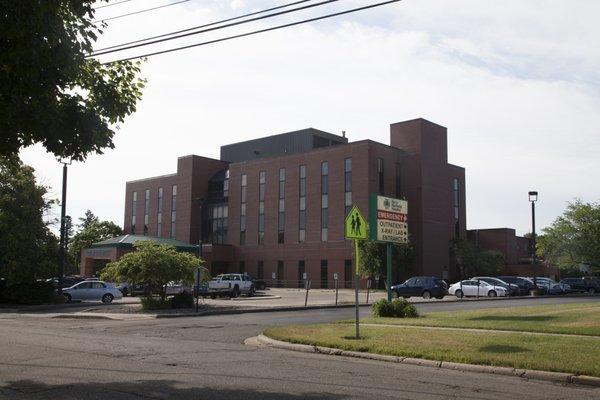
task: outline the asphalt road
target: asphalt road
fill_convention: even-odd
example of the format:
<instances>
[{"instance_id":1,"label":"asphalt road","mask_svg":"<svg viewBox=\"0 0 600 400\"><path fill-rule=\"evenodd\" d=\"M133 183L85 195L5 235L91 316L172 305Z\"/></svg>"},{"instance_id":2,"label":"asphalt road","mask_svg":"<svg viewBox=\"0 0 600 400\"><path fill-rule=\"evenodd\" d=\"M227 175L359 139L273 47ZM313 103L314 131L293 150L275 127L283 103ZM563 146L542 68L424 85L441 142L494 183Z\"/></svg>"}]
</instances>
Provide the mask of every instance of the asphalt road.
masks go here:
<instances>
[{"instance_id":1,"label":"asphalt road","mask_svg":"<svg viewBox=\"0 0 600 400\"><path fill-rule=\"evenodd\" d=\"M600 388L566 386L511 377L479 374L302 353L246 346L242 343L245 338L256 335L269 325L327 321L353 317L353 309L340 309L149 320L110 321L106 320L56 319L8 314L0 314L0 399L267 399L450 399L600 399ZM418 304L420 311L447 310L466 308L501 307L579 301L583 300L554 298L521 301ZM598 297L582 301L600 301Z\"/></svg>"}]
</instances>

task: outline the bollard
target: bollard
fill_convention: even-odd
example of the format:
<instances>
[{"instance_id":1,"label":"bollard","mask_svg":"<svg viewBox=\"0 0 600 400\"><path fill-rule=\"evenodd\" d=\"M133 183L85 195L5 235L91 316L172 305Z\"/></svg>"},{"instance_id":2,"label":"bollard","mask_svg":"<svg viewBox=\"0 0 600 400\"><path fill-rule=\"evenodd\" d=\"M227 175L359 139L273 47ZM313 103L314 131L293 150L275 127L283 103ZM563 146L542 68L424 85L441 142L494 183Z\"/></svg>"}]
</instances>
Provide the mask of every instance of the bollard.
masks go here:
<instances>
[{"instance_id":1,"label":"bollard","mask_svg":"<svg viewBox=\"0 0 600 400\"><path fill-rule=\"evenodd\" d=\"M369 278L367 281L367 287L366 304L370 303L369 302L369 297L370 291L372 280Z\"/></svg>"}]
</instances>

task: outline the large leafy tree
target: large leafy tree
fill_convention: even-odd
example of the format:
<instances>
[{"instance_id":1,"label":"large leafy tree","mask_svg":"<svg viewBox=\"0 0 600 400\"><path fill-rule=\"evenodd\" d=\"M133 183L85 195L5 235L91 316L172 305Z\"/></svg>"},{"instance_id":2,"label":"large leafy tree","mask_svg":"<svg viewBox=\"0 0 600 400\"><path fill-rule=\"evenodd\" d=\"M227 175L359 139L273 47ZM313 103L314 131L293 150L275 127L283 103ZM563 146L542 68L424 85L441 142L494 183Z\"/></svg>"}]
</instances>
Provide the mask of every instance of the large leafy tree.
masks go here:
<instances>
[{"instance_id":1,"label":"large leafy tree","mask_svg":"<svg viewBox=\"0 0 600 400\"><path fill-rule=\"evenodd\" d=\"M94 0L55 0L51 1L29 0L0 0L0 133L0 155L16 155L21 148L40 142L50 152L58 157L82 160L90 153L102 153L103 148L113 148L114 125L123 122L124 118L135 111L136 103L140 99L145 80L139 79L139 62L117 62L104 65L94 58L86 58L93 50L93 44L102 32L103 24L94 22Z\"/></svg>"},{"instance_id":2,"label":"large leafy tree","mask_svg":"<svg viewBox=\"0 0 600 400\"><path fill-rule=\"evenodd\" d=\"M58 239L49 229L49 224L53 221L45 221L44 216L56 201L46 199L47 188L36 183L33 168L25 165L17 159L0 157L0 277L7 279L8 284L14 284L31 282L36 279L52 277L57 273L58 253Z\"/></svg>"},{"instance_id":3,"label":"large leafy tree","mask_svg":"<svg viewBox=\"0 0 600 400\"><path fill-rule=\"evenodd\" d=\"M359 241L360 262L359 265L359 271L362 277L385 277L387 271L386 259L387 255L386 244L376 242L368 240ZM411 268L414 261L414 252L413 247L409 244L392 244L392 281L397 282L399 278L403 273L407 273Z\"/></svg>"},{"instance_id":4,"label":"large leafy tree","mask_svg":"<svg viewBox=\"0 0 600 400\"><path fill-rule=\"evenodd\" d=\"M121 227L110 221L102 221L89 210L87 210L84 217L80 218L79 230L71 239L68 249L69 263L72 268L71 273L77 272L75 266L79 265L82 250L89 247L94 243L102 241L123 234Z\"/></svg>"},{"instance_id":5,"label":"large leafy tree","mask_svg":"<svg viewBox=\"0 0 600 400\"><path fill-rule=\"evenodd\" d=\"M451 242L451 250L456 260L460 270L461 278L465 278L478 275L496 275L502 272L505 262L503 254L501 252L493 250L483 250L477 246L474 242L466 239L457 239Z\"/></svg>"},{"instance_id":6,"label":"large leafy tree","mask_svg":"<svg viewBox=\"0 0 600 400\"><path fill-rule=\"evenodd\" d=\"M202 265L203 261L192 254L184 252L178 252L174 246L154 244L150 241L139 241L134 244L135 250L122 256L118 261L107 264L101 272L101 279L117 282L145 283L155 287L163 288L161 295L164 301L165 295L164 288L168 282L175 281L189 283L193 283L194 270ZM208 280L208 274L205 269L204 276Z\"/></svg>"},{"instance_id":7,"label":"large leafy tree","mask_svg":"<svg viewBox=\"0 0 600 400\"><path fill-rule=\"evenodd\" d=\"M600 272L600 203L583 203L578 199L568 205L562 216L558 217L551 225L543 230L537 241L537 247L538 255L542 257L544 261L565 270L577 270L581 264L590 266L593 272Z\"/></svg>"}]
</instances>

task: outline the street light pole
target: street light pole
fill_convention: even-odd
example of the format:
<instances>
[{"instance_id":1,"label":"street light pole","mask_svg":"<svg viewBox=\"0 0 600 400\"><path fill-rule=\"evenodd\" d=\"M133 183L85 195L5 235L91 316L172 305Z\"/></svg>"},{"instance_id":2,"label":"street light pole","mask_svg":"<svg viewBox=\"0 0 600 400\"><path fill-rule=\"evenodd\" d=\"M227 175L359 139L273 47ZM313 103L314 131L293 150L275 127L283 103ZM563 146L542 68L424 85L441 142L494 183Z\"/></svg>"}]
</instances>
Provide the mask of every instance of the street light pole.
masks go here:
<instances>
[{"instance_id":1,"label":"street light pole","mask_svg":"<svg viewBox=\"0 0 600 400\"><path fill-rule=\"evenodd\" d=\"M529 191L529 200L531 203L532 227L532 247L531 251L533 271L533 278L534 288L537 292L538 287L537 284L537 273L536 250L536 242L535 219L535 202L537 201L538 191Z\"/></svg>"},{"instance_id":2,"label":"street light pole","mask_svg":"<svg viewBox=\"0 0 600 400\"><path fill-rule=\"evenodd\" d=\"M62 296L62 287L65 267L66 251L66 205L67 183L67 166L71 164L71 162L60 161L63 165L62 195L61 206L60 233L59 261L58 280L58 294Z\"/></svg>"}]
</instances>

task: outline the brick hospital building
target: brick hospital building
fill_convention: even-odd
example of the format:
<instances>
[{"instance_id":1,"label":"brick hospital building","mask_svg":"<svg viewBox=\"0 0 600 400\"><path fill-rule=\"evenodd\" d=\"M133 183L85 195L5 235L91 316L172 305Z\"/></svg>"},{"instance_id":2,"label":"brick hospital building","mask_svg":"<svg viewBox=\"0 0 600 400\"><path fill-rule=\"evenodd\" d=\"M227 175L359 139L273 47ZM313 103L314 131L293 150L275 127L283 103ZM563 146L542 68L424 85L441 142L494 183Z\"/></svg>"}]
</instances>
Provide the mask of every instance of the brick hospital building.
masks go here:
<instances>
[{"instance_id":1,"label":"brick hospital building","mask_svg":"<svg viewBox=\"0 0 600 400\"><path fill-rule=\"evenodd\" d=\"M451 259L449 241L454 238L466 236L465 191L465 169L447 162L447 129L422 118L390 125L390 145L367 140L349 142L347 138L311 128L223 146L219 160L193 155L177 158L177 173L126 182L124 228L126 233L176 239L194 245L201 243L202 256L213 274L225 272L246 272L259 279L271 279L275 272L277 280L298 281L306 272L314 287L332 286L334 272L342 281L351 281L353 271L353 248L351 242L344 239L344 218L351 205L356 204L368 220L368 195L379 194L408 200L409 235L417 257L411 273L456 278L457 273Z\"/></svg>"}]
</instances>

